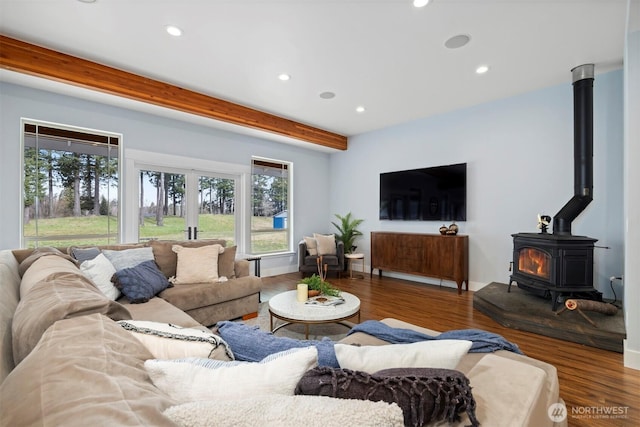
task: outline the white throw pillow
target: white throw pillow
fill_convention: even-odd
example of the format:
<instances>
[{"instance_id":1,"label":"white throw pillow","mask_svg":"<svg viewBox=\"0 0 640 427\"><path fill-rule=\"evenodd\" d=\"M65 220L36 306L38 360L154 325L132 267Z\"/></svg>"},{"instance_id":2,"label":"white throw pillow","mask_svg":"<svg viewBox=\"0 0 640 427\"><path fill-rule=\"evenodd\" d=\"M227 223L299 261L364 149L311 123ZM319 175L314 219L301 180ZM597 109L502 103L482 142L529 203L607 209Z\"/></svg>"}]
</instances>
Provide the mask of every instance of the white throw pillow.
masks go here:
<instances>
[{"instance_id":1,"label":"white throw pillow","mask_svg":"<svg viewBox=\"0 0 640 427\"><path fill-rule=\"evenodd\" d=\"M315 238L314 237L310 237L304 236L303 238L305 242L307 249L308 253L313 256L318 254L317 246L317 242Z\"/></svg>"},{"instance_id":2,"label":"white throw pillow","mask_svg":"<svg viewBox=\"0 0 640 427\"><path fill-rule=\"evenodd\" d=\"M473 342L466 340L443 340L420 341L415 343L374 346L356 346L344 344L335 344L336 357L341 368L366 372L372 374L383 369L420 367L429 368L455 369L461 359L471 348Z\"/></svg>"},{"instance_id":3,"label":"white throw pillow","mask_svg":"<svg viewBox=\"0 0 640 427\"><path fill-rule=\"evenodd\" d=\"M185 328L171 324L150 321L132 320L117 321L123 328L127 330L145 346L154 357L159 359L200 358L205 358L225 360L233 360L233 354L225 341L219 336L203 330L194 328Z\"/></svg>"},{"instance_id":4,"label":"white throw pillow","mask_svg":"<svg viewBox=\"0 0 640 427\"><path fill-rule=\"evenodd\" d=\"M163 413L181 427L203 427L229 425L236 427L252 427L256 426L269 427L295 426L316 427L345 427L349 426L368 427L380 426L391 427L404 427L404 419L402 409L395 403L353 399L340 399L323 396L313 396L301 395L291 396L271 395L273 396L248 397L239 400L190 402L168 408Z\"/></svg>"},{"instance_id":5,"label":"white throw pillow","mask_svg":"<svg viewBox=\"0 0 640 427\"><path fill-rule=\"evenodd\" d=\"M337 251L336 250L335 234L325 235L314 233L314 237L317 243L317 249L318 255L336 255Z\"/></svg>"},{"instance_id":6,"label":"white throw pillow","mask_svg":"<svg viewBox=\"0 0 640 427\"><path fill-rule=\"evenodd\" d=\"M218 244L214 244L195 248L190 248L177 245L173 245L172 249L177 255L176 276L169 281L177 285L199 283L213 283L218 281L218 255L224 252L224 247Z\"/></svg>"},{"instance_id":7,"label":"white throw pillow","mask_svg":"<svg viewBox=\"0 0 640 427\"><path fill-rule=\"evenodd\" d=\"M94 258L83 262L80 266L81 272L97 286L99 290L111 300L115 300L120 296L120 292L114 285L111 280L112 276L116 273L116 269L104 254L100 253Z\"/></svg>"},{"instance_id":8,"label":"white throw pillow","mask_svg":"<svg viewBox=\"0 0 640 427\"><path fill-rule=\"evenodd\" d=\"M317 366L317 348L310 346L298 351L289 353L265 363L250 363L212 369L185 362L152 359L145 361L144 365L155 386L179 402L187 402L205 400L245 398L247 396L259 396L275 394L293 395L297 384L306 371Z\"/></svg>"}]
</instances>

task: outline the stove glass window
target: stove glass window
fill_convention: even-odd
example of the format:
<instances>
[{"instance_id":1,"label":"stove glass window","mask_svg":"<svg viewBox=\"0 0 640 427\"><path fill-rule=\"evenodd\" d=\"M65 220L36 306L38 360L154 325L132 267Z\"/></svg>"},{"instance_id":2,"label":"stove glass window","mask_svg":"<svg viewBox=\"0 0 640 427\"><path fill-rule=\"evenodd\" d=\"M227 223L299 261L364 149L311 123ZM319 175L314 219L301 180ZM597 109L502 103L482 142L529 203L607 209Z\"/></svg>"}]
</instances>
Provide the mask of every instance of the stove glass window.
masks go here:
<instances>
[{"instance_id":1,"label":"stove glass window","mask_svg":"<svg viewBox=\"0 0 640 427\"><path fill-rule=\"evenodd\" d=\"M551 259L550 255L538 249L525 247L519 250L518 268L520 272L543 278L548 280L550 277L550 273Z\"/></svg>"}]
</instances>

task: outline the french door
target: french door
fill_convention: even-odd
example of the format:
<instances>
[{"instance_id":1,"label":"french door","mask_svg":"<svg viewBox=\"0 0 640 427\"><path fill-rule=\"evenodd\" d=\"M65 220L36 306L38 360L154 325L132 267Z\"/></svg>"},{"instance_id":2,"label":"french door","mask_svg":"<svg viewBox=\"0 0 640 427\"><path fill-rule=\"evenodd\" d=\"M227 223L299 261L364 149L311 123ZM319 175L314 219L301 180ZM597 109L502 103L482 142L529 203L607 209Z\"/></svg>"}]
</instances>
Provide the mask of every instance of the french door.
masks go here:
<instances>
[{"instance_id":1,"label":"french door","mask_svg":"<svg viewBox=\"0 0 640 427\"><path fill-rule=\"evenodd\" d=\"M215 238L226 239L229 246L238 241L237 234L238 230L237 199L241 176L204 171L185 170L165 167L141 167L137 170L139 182L138 207L138 237L140 241L157 239L164 240L191 240Z\"/></svg>"}]
</instances>

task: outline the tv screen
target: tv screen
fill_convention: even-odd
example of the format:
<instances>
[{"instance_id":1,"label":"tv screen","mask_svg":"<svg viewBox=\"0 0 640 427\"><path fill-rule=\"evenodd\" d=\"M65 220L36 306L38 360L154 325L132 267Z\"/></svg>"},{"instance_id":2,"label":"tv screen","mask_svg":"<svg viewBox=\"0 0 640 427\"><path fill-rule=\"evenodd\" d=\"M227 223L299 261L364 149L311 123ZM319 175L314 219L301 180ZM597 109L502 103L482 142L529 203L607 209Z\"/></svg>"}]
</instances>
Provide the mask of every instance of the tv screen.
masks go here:
<instances>
[{"instance_id":1,"label":"tv screen","mask_svg":"<svg viewBox=\"0 0 640 427\"><path fill-rule=\"evenodd\" d=\"M380 173L380 201L379 218L390 220L452 221L466 221L466 163L393 172Z\"/></svg>"}]
</instances>

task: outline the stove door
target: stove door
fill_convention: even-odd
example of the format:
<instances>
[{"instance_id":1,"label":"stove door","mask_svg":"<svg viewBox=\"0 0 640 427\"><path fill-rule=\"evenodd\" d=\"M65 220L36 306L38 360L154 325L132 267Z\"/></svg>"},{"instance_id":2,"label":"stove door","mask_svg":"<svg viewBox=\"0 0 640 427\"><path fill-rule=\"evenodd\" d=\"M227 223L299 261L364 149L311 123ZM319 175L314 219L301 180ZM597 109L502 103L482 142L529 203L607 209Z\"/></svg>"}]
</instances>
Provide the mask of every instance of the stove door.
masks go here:
<instances>
[{"instance_id":1,"label":"stove door","mask_svg":"<svg viewBox=\"0 0 640 427\"><path fill-rule=\"evenodd\" d=\"M517 260L518 272L540 278L546 281L550 280L552 262L551 261L552 258L550 254L538 248L528 247L519 248Z\"/></svg>"}]
</instances>

